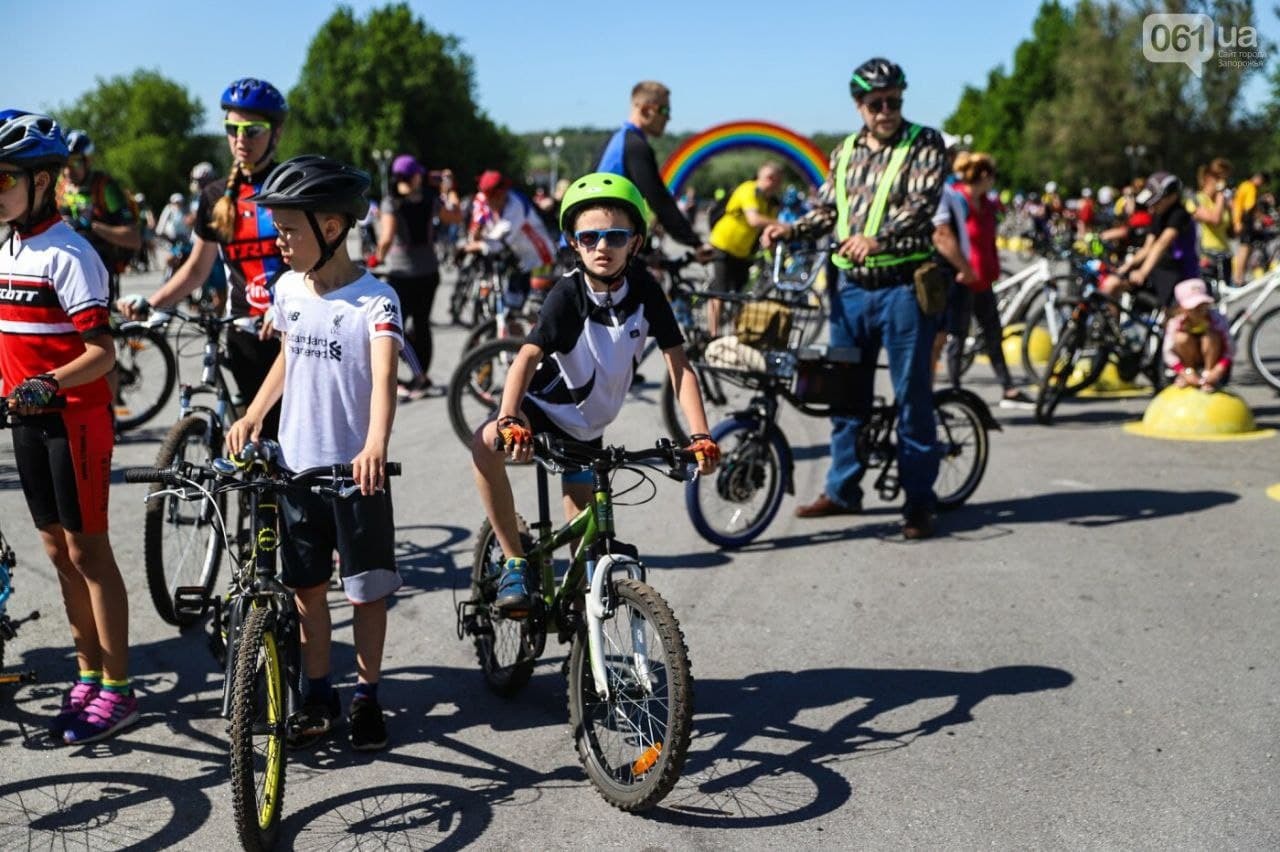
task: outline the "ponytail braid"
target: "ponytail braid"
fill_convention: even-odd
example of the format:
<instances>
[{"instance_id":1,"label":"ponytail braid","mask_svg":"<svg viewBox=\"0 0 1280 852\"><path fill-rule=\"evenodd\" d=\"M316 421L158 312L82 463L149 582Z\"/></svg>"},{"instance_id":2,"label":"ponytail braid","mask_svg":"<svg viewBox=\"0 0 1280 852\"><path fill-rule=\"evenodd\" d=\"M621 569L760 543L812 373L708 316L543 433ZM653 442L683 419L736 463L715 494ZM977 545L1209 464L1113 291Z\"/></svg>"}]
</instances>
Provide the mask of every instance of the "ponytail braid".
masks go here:
<instances>
[{"instance_id":1,"label":"ponytail braid","mask_svg":"<svg viewBox=\"0 0 1280 852\"><path fill-rule=\"evenodd\" d=\"M227 179L227 185L222 197L216 202L211 215L211 227L223 243L229 243L234 235L238 195L241 185L251 178L250 167L246 164L237 162L233 164L231 172Z\"/></svg>"}]
</instances>

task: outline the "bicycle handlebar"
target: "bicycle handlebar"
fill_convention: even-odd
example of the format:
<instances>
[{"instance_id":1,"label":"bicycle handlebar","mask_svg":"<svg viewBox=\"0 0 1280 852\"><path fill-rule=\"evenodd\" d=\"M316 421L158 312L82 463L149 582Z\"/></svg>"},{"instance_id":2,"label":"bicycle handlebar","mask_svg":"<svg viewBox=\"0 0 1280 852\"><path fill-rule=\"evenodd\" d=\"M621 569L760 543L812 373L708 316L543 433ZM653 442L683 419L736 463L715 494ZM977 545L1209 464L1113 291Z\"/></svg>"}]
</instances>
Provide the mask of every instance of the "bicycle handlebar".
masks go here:
<instances>
[{"instance_id":1,"label":"bicycle handlebar","mask_svg":"<svg viewBox=\"0 0 1280 852\"><path fill-rule=\"evenodd\" d=\"M610 446L598 449L575 441L568 441L545 433L534 435L533 442L535 459L571 469L589 469L601 464L608 468L617 468L628 464L652 461L664 461L673 468L697 463L696 455L691 451L681 448L668 439L659 439L653 448L635 451L619 446ZM505 443L500 433L494 440L493 449L500 451L505 448Z\"/></svg>"},{"instance_id":2,"label":"bicycle handlebar","mask_svg":"<svg viewBox=\"0 0 1280 852\"><path fill-rule=\"evenodd\" d=\"M124 471L125 483L157 483L173 485L192 480L199 482L235 478L230 474L221 473L211 468L182 462L167 468L129 468ZM300 485L307 480L326 478L334 480L351 479L353 472L351 464L337 464L312 468L296 473L287 472L288 478L284 485ZM398 477L402 473L401 463L389 462L385 464L385 475Z\"/></svg>"},{"instance_id":3,"label":"bicycle handlebar","mask_svg":"<svg viewBox=\"0 0 1280 852\"><path fill-rule=\"evenodd\" d=\"M21 425L26 419L41 417L48 413L65 409L67 405L67 399L63 395L52 398L49 405L44 407L41 413L26 415L13 412L8 409L8 399L0 399L0 429Z\"/></svg>"}]
</instances>

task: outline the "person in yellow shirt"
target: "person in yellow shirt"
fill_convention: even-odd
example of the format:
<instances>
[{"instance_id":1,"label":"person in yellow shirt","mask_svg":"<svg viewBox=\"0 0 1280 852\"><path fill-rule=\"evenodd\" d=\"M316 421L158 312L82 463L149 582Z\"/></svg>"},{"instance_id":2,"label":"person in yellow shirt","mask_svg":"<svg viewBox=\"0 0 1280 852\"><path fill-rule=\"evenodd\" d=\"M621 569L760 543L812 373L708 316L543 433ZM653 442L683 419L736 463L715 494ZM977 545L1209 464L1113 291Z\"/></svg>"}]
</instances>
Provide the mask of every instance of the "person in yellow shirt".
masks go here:
<instances>
[{"instance_id":1,"label":"person in yellow shirt","mask_svg":"<svg viewBox=\"0 0 1280 852\"><path fill-rule=\"evenodd\" d=\"M782 184L783 172L781 165L774 161L766 161L759 169L755 178L744 182L734 189L726 205L725 213L713 226L709 239L710 245L714 248L712 289L722 292L739 292L747 282L761 231L768 225L776 224L780 205L778 191ZM710 299L708 303L709 332L714 338L719 332L720 300Z\"/></svg>"},{"instance_id":2,"label":"person in yellow shirt","mask_svg":"<svg viewBox=\"0 0 1280 852\"><path fill-rule=\"evenodd\" d=\"M1188 210L1199 225L1199 247L1202 268L1211 270L1208 274L1218 281L1227 281L1230 271L1232 211L1226 189L1231 169L1230 162L1222 158L1216 158L1198 170L1199 190L1192 201L1188 201Z\"/></svg>"},{"instance_id":3,"label":"person in yellow shirt","mask_svg":"<svg viewBox=\"0 0 1280 852\"><path fill-rule=\"evenodd\" d=\"M1258 171L1238 186L1232 204L1232 216L1234 231L1240 241L1235 254L1233 274L1234 284L1244 284L1249 257L1257 242L1263 238L1256 233L1253 213L1257 204L1259 190L1268 183L1269 176L1266 172Z\"/></svg>"}]
</instances>

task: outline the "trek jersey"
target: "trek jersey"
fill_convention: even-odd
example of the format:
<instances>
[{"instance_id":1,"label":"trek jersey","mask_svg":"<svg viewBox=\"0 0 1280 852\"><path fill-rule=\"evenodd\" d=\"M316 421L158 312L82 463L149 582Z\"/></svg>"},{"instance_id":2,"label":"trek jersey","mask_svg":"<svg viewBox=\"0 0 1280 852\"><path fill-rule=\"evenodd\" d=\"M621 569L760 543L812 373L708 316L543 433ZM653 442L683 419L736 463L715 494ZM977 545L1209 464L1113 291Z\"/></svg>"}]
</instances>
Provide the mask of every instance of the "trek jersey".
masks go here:
<instances>
[{"instance_id":1,"label":"trek jersey","mask_svg":"<svg viewBox=\"0 0 1280 852\"><path fill-rule=\"evenodd\" d=\"M107 271L91 244L56 216L25 232L19 231L0 245L0 374L5 395L26 379L65 365L86 351L84 340L109 332ZM68 408L109 404L112 398L104 376L87 384L63 389Z\"/></svg>"},{"instance_id":2,"label":"trek jersey","mask_svg":"<svg viewBox=\"0 0 1280 852\"><path fill-rule=\"evenodd\" d=\"M236 222L230 242L225 242L212 226L213 208L226 191L228 180L222 179L211 183L200 194L194 230L201 239L218 244L229 284L228 315L236 317L265 315L270 307L275 282L288 268L283 261L276 243L277 232L269 210L245 200L257 193L274 164L264 167L254 174L251 180L240 184L236 200Z\"/></svg>"},{"instance_id":3,"label":"trek jersey","mask_svg":"<svg viewBox=\"0 0 1280 852\"><path fill-rule=\"evenodd\" d=\"M549 293L541 309L537 324L526 340L542 348L544 354L533 377L526 399L541 409L556 426L580 441L596 440L617 417L628 392L637 363L650 336L655 338L662 349L683 345L684 340L671 307L659 284L642 269L632 267L620 289L607 294L591 291L579 269L561 278Z\"/></svg>"},{"instance_id":4,"label":"trek jersey","mask_svg":"<svg viewBox=\"0 0 1280 852\"><path fill-rule=\"evenodd\" d=\"M702 243L690 223L680 211L673 197L661 178L654 152L642 130L628 121L610 138L601 154L596 171L623 175L636 185L652 211L671 238L684 245L696 247Z\"/></svg>"}]
</instances>

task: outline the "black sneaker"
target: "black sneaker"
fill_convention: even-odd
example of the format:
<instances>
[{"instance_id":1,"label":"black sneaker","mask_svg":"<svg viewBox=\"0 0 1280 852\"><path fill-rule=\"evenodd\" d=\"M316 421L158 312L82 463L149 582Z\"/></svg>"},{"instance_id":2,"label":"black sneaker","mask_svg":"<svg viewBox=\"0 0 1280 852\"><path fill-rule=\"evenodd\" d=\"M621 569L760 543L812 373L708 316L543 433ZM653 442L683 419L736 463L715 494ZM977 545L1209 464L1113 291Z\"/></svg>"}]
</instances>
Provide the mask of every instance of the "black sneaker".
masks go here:
<instances>
[{"instance_id":1,"label":"black sneaker","mask_svg":"<svg viewBox=\"0 0 1280 852\"><path fill-rule=\"evenodd\" d=\"M288 720L287 746L292 749L304 749L313 746L329 734L341 713L339 698L336 690L331 690L328 702L313 701L309 696L302 708Z\"/></svg>"},{"instance_id":2,"label":"black sneaker","mask_svg":"<svg viewBox=\"0 0 1280 852\"><path fill-rule=\"evenodd\" d=\"M353 749L359 751L375 751L387 747L388 739L382 709L375 699L369 698L358 698L352 701L349 712L350 743Z\"/></svg>"}]
</instances>

